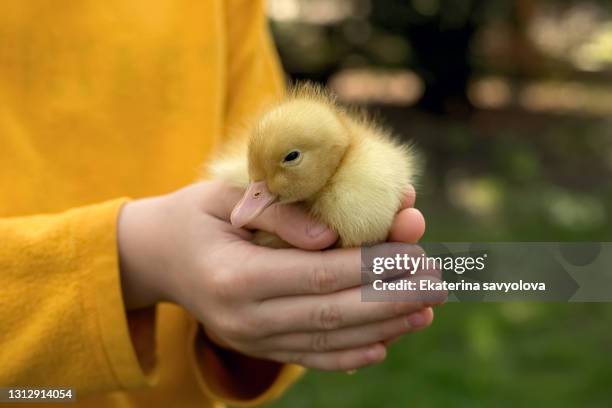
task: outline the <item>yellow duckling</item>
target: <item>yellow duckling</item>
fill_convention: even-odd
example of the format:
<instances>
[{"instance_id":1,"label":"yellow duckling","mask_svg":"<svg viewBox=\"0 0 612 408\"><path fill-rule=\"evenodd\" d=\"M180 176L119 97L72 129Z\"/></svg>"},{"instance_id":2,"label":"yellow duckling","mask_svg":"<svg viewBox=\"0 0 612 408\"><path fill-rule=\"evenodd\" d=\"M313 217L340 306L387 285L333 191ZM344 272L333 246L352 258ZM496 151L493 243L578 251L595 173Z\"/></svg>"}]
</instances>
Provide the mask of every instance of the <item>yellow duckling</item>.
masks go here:
<instances>
[{"instance_id":1,"label":"yellow duckling","mask_svg":"<svg viewBox=\"0 0 612 408\"><path fill-rule=\"evenodd\" d=\"M322 221L339 235L338 246L352 247L385 241L395 215L400 207L403 195L414 180L416 169L416 155L412 149L393 140L390 133L360 114L350 112L338 105L332 97L319 88L311 85L301 85L290 92L288 97L261 115L247 131L246 136L235 142L210 168L212 177L246 189L244 195L231 214L232 225L243 227L273 203L303 203L314 217ZM255 235L255 242L261 245L276 247L288 246L278 238L261 232Z\"/></svg>"}]
</instances>

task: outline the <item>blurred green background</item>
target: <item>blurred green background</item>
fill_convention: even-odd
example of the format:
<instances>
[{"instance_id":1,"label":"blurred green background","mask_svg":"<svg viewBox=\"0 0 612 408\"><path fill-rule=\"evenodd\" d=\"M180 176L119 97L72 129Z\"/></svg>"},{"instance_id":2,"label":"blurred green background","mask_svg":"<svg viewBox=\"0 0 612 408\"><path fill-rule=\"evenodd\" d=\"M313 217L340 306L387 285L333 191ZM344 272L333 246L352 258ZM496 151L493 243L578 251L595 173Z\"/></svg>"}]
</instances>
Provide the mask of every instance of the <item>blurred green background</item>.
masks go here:
<instances>
[{"instance_id":1,"label":"blurred green background","mask_svg":"<svg viewBox=\"0 0 612 408\"><path fill-rule=\"evenodd\" d=\"M328 85L347 103L364 105L405 140L413 141L425 157L427 165L419 186L417 206L425 215L429 226L424 241L612 241L612 1L459 0L269 0L268 14L285 69L292 79L309 79ZM469 304L449 303L437 309L433 327L405 338L391 348L386 362L353 375L311 372L274 407L369 407L490 406L612 406L612 304L549 304L539 303Z\"/></svg>"}]
</instances>

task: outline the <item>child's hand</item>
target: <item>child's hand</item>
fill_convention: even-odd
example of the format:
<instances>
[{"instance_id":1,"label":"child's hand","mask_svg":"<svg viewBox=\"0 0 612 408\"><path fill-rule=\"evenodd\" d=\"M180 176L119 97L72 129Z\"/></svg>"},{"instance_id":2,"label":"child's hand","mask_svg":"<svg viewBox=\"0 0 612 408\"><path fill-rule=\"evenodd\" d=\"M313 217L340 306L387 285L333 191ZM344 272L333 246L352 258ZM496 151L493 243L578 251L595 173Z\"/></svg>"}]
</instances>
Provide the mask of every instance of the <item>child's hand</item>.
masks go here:
<instances>
[{"instance_id":1,"label":"child's hand","mask_svg":"<svg viewBox=\"0 0 612 408\"><path fill-rule=\"evenodd\" d=\"M330 370L351 370L384 360L386 351L382 342L430 325L433 317L431 309L421 302L361 302L360 249L317 251L290 249L277 250L253 245L248 241L250 234L247 230L234 228L228 222L230 212L241 196L240 192L217 182L201 182L165 196L131 202L124 207L119 222L119 248L123 288L126 305L129 309L148 306L163 300L171 301L183 306L195 316L218 343L249 355L284 362L298 363L307 367ZM300 207L275 205L269 208L248 227L274 233L296 247L313 250L328 248L337 237L325 227L314 224ZM419 239L425 229L422 215L416 210L403 210L398 214L391 237L396 239L413 240Z\"/></svg>"}]
</instances>

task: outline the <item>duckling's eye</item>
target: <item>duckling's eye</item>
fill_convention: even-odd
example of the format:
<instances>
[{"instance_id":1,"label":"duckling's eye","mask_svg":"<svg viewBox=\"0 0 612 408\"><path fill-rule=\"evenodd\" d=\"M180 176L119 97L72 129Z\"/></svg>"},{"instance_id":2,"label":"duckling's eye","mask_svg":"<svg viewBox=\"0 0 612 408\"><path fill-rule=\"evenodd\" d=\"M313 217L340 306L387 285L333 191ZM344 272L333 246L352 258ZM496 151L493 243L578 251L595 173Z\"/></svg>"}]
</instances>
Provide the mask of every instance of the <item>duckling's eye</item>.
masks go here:
<instances>
[{"instance_id":1,"label":"duckling's eye","mask_svg":"<svg viewBox=\"0 0 612 408\"><path fill-rule=\"evenodd\" d=\"M283 160L283 163L288 163L296 161L300 156L301 155L299 151L295 150L293 150L286 155Z\"/></svg>"}]
</instances>

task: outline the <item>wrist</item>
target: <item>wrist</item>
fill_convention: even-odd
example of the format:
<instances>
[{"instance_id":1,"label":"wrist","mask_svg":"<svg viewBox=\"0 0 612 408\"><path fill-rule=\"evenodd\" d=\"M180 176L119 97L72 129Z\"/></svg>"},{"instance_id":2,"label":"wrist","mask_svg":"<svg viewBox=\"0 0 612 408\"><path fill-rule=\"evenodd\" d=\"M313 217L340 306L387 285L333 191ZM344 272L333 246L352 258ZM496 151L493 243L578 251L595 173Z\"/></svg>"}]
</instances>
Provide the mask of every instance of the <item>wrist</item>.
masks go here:
<instances>
[{"instance_id":1,"label":"wrist","mask_svg":"<svg viewBox=\"0 0 612 408\"><path fill-rule=\"evenodd\" d=\"M118 252L122 290L126 309L130 310L148 307L166 298L165 286L162 281L164 268L163 244L163 221L166 196L155 197L131 201L125 204L119 213L117 230Z\"/></svg>"}]
</instances>

